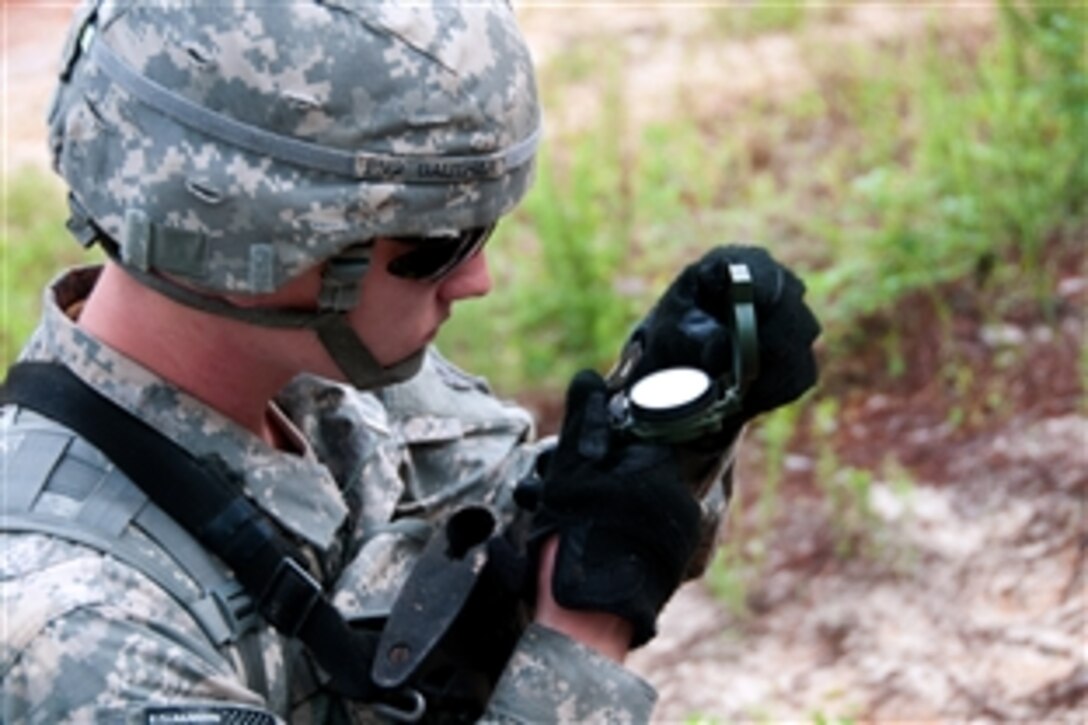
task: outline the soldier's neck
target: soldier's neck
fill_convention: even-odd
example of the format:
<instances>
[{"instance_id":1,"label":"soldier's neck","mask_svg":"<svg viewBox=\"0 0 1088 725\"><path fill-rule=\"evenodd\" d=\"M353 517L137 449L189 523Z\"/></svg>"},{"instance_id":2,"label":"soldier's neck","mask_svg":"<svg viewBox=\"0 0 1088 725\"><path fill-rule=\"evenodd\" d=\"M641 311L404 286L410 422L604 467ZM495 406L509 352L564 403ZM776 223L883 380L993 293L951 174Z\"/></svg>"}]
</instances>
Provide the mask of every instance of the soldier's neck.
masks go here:
<instances>
[{"instance_id":1,"label":"soldier's neck","mask_svg":"<svg viewBox=\"0 0 1088 725\"><path fill-rule=\"evenodd\" d=\"M132 359L275 446L282 442L282 436L275 430L268 412L271 399L292 378L293 372L274 365L272 356L262 354L262 329L184 307L139 284L114 264L108 264L79 315L78 324L106 344Z\"/></svg>"}]
</instances>

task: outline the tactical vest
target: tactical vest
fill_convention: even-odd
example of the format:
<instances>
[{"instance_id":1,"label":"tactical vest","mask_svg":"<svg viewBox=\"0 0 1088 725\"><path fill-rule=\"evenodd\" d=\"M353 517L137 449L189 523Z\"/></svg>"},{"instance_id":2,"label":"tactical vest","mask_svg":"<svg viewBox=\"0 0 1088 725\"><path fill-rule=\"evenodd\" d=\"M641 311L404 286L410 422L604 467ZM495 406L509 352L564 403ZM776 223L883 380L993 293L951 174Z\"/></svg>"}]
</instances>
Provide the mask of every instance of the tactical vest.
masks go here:
<instances>
[{"instance_id":1,"label":"tactical vest","mask_svg":"<svg viewBox=\"0 0 1088 725\"><path fill-rule=\"evenodd\" d=\"M0 533L42 534L77 543L121 561L152 580L179 603L198 624L212 646L228 659L241 664L241 676L247 686L273 703L257 634L263 624L249 595L222 564L154 503L98 450L69 429L34 412L14 406L5 406L0 414L0 442L6 448L4 475L0 477Z\"/></svg>"}]
</instances>

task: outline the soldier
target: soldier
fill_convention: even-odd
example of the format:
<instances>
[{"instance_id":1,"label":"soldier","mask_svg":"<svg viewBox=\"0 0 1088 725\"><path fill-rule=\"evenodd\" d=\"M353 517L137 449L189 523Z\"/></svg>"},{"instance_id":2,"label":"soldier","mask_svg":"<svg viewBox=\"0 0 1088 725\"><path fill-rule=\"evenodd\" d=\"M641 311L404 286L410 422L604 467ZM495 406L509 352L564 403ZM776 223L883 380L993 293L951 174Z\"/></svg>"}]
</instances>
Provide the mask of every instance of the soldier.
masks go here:
<instances>
[{"instance_id":1,"label":"soldier","mask_svg":"<svg viewBox=\"0 0 1088 725\"><path fill-rule=\"evenodd\" d=\"M801 282L759 249L723 247L684 271L629 341L624 371L607 382L589 371L572 381L560 444L543 456L526 412L493 398L484 383L455 369L428 346L455 304L491 288L483 247L497 220L517 203L529 185L541 125L529 56L506 3L264 2L88 2L73 21L49 122L54 164L69 186L70 230L83 245L99 244L110 258L103 266L65 271L46 291L43 319L6 381L0 436L3 469L0 520L2 722L362 722L378 720L648 721L654 690L621 665L626 652L652 638L657 614L684 577L699 573L726 500L732 446L748 418L796 398L816 380L810 346L819 329L801 300ZM742 408L696 440L681 444L632 443L614 433L607 400L632 379L666 367L693 364L718 375L729 344L727 265L740 259L752 267L764 365Z\"/></svg>"}]
</instances>

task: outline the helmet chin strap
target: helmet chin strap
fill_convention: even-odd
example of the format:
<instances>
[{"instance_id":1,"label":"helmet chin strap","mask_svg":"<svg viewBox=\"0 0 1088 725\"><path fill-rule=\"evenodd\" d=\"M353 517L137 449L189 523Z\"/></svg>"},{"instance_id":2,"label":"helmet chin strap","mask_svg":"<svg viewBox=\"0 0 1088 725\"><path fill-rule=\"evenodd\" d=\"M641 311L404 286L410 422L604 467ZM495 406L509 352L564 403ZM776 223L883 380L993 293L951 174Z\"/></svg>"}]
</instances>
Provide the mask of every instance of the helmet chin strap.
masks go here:
<instances>
[{"instance_id":1,"label":"helmet chin strap","mask_svg":"<svg viewBox=\"0 0 1088 725\"><path fill-rule=\"evenodd\" d=\"M421 368L425 354L424 348L392 366L383 367L373 357L369 350L348 323L346 313L321 317L313 327L327 352L350 384L360 389L370 389L404 381L414 376Z\"/></svg>"},{"instance_id":2,"label":"helmet chin strap","mask_svg":"<svg viewBox=\"0 0 1088 725\"><path fill-rule=\"evenodd\" d=\"M323 271L318 302L321 313L312 326L327 352L351 384L362 390L405 381L415 375L421 367L425 353L422 349L406 359L387 367L381 366L349 323L348 314L358 303L361 281L370 263L370 247L356 246L347 249L328 261Z\"/></svg>"},{"instance_id":3,"label":"helmet chin strap","mask_svg":"<svg viewBox=\"0 0 1088 725\"><path fill-rule=\"evenodd\" d=\"M236 306L221 298L205 296L171 280L123 263L118 257L115 245L107 243L102 245L113 260L138 281L180 304L207 313L259 326L278 328L310 329L315 332L324 348L349 383L358 389L370 389L405 381L415 375L421 368L425 354L425 348L390 366L382 366L351 326L348 316L358 301L362 277L369 265L369 249L365 247L349 249L329 260L323 272L317 310L303 310L287 308L252 308Z\"/></svg>"}]
</instances>

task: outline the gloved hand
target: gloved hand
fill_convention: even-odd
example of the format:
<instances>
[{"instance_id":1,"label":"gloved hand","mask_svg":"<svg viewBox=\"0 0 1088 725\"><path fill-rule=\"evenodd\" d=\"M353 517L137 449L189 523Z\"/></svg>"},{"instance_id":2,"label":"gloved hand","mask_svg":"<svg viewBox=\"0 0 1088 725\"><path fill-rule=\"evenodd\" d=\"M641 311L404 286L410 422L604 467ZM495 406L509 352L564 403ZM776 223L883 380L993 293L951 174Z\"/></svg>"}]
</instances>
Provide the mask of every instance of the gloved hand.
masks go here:
<instances>
[{"instance_id":1,"label":"gloved hand","mask_svg":"<svg viewBox=\"0 0 1088 725\"><path fill-rule=\"evenodd\" d=\"M721 428L676 445L683 477L693 494L701 498L717 480L721 480L726 501L731 493L730 469L736 442L745 424L755 416L794 401L816 382L818 369L811 345L820 333L819 323L804 302L805 285L788 269L778 263L762 248L733 245L715 248L684 269L629 338L616 371L608 378L611 390L626 388L652 372L679 366L700 368L715 380L731 370L733 358L730 325L735 314L731 291L730 264L747 264L752 280L758 344L758 373L742 396L740 409L721 421Z\"/></svg>"},{"instance_id":2,"label":"gloved hand","mask_svg":"<svg viewBox=\"0 0 1088 725\"><path fill-rule=\"evenodd\" d=\"M657 614L678 587L699 540L700 507L682 481L674 447L635 441L619 441L612 431L607 408L608 391L603 379L593 371L583 371L574 378L568 390L566 415L557 446L549 460L537 502L533 537L538 541L556 531L560 537L551 594L560 605L572 609L609 612L621 616L633 625L632 646L639 646L654 636Z\"/></svg>"},{"instance_id":3,"label":"gloved hand","mask_svg":"<svg viewBox=\"0 0 1088 725\"><path fill-rule=\"evenodd\" d=\"M730 294L729 264L746 263L752 277L758 338L759 372L746 391L741 410L724 424L725 432L735 436L744 423L758 415L793 401L816 383L817 367L811 345L820 333L820 325L804 301L805 286L792 271L775 261L765 249L750 246L731 245L714 248L698 261L684 269L629 338L625 351L637 346L640 351L634 366L617 384L622 385L656 371L677 366L698 367L715 379L728 371L732 360L730 332L727 324L734 314Z\"/></svg>"}]
</instances>

